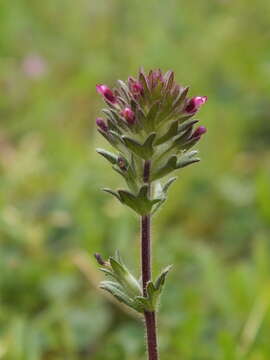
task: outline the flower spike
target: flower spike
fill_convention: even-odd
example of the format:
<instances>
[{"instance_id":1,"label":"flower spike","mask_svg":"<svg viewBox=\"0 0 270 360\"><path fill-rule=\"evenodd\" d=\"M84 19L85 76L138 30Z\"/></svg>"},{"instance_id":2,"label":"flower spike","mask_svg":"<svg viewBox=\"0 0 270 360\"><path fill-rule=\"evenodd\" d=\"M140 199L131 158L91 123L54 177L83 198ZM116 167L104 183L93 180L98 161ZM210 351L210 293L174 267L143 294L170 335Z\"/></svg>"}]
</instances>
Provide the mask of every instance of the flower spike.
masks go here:
<instances>
[{"instance_id":1,"label":"flower spike","mask_svg":"<svg viewBox=\"0 0 270 360\"><path fill-rule=\"evenodd\" d=\"M163 73L160 69L152 70L147 74L141 68L137 78L129 77L127 81L118 80L118 86L114 92L106 85L97 85L97 90L104 98L107 108L102 110L106 117L96 119L98 130L116 151L114 153L100 148L96 151L105 158L111 165L114 171L121 175L126 184L126 188L114 190L107 188L102 189L111 195L121 203L134 211L141 219L141 278L135 277L127 268L118 252L106 261L96 252L95 259L108 279L101 282L100 287L109 293L122 303L134 310L144 315L145 321L149 360L158 360L158 348L156 318L156 313L167 275L171 267L166 267L154 282L152 278L151 257L151 218L161 207L167 199L168 190L176 179L172 174L200 161L197 150L190 150L208 130L203 126L195 127L199 120L192 118L207 100L207 96L186 97L189 89L176 83L174 72L170 71Z\"/></svg>"},{"instance_id":2,"label":"flower spike","mask_svg":"<svg viewBox=\"0 0 270 360\"><path fill-rule=\"evenodd\" d=\"M192 118L207 100L206 96L187 97L188 87L183 87L176 83L174 71L163 72L159 69L151 70L147 73L141 68L137 77L129 77L127 81L118 80L116 90L112 91L107 85L97 85L97 90L104 98L108 108L103 110L105 118L97 118L96 123L99 131L116 150L118 154L112 154L100 148L99 153L113 164L113 169L119 173L124 179L128 188L127 190L111 191L123 204L130 207L140 215L143 211L143 203L148 204L145 208L154 210L154 206L149 204L159 203L168 197L163 188L163 178L171 174L199 161L196 152L190 150L207 130L204 126L194 127L198 120ZM151 164L148 178L155 182L155 187L160 188L162 192L151 191L143 201L138 193L144 186L146 181L143 172L144 165L146 161Z\"/></svg>"}]
</instances>

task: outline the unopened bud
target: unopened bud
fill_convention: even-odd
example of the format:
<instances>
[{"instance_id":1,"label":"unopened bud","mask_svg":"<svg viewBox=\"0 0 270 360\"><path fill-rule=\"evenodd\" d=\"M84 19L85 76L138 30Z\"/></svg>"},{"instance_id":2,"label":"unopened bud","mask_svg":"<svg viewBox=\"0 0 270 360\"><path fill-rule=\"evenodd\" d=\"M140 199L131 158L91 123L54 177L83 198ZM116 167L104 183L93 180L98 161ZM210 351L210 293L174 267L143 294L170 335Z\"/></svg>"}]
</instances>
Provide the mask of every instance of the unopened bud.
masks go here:
<instances>
[{"instance_id":1,"label":"unopened bud","mask_svg":"<svg viewBox=\"0 0 270 360\"><path fill-rule=\"evenodd\" d=\"M194 132L191 137L192 138L202 137L200 136L207 132L207 129L203 126L199 126Z\"/></svg>"},{"instance_id":2,"label":"unopened bud","mask_svg":"<svg viewBox=\"0 0 270 360\"><path fill-rule=\"evenodd\" d=\"M125 119L128 123L128 124L133 125L135 121L135 115L133 111L128 107L125 107L121 112L121 114Z\"/></svg>"},{"instance_id":3,"label":"unopened bud","mask_svg":"<svg viewBox=\"0 0 270 360\"><path fill-rule=\"evenodd\" d=\"M129 78L129 85L130 89L134 96L135 95L139 95L143 92L143 88L141 84L136 80L132 78Z\"/></svg>"},{"instance_id":4,"label":"unopened bud","mask_svg":"<svg viewBox=\"0 0 270 360\"><path fill-rule=\"evenodd\" d=\"M98 263L99 264L102 266L105 266L106 264L106 262L104 261L99 253L95 253L94 256L96 260Z\"/></svg>"},{"instance_id":5,"label":"unopened bud","mask_svg":"<svg viewBox=\"0 0 270 360\"><path fill-rule=\"evenodd\" d=\"M160 69L152 71L151 75L150 80L152 80L152 85L153 87L157 86L158 82L161 81L161 82L164 81L162 74Z\"/></svg>"},{"instance_id":6,"label":"unopened bud","mask_svg":"<svg viewBox=\"0 0 270 360\"><path fill-rule=\"evenodd\" d=\"M207 97L205 96L196 96L198 97L191 98L188 102L184 110L186 112L190 114L192 114L198 111L201 106L207 101Z\"/></svg>"},{"instance_id":7,"label":"unopened bud","mask_svg":"<svg viewBox=\"0 0 270 360\"><path fill-rule=\"evenodd\" d=\"M117 102L117 99L112 90L106 85L102 84L103 85L96 85L96 88L97 92L104 96L105 99L114 104Z\"/></svg>"},{"instance_id":8,"label":"unopened bud","mask_svg":"<svg viewBox=\"0 0 270 360\"><path fill-rule=\"evenodd\" d=\"M108 127L105 121L101 118L97 118L96 120L96 124L102 131L106 132L108 131Z\"/></svg>"}]
</instances>

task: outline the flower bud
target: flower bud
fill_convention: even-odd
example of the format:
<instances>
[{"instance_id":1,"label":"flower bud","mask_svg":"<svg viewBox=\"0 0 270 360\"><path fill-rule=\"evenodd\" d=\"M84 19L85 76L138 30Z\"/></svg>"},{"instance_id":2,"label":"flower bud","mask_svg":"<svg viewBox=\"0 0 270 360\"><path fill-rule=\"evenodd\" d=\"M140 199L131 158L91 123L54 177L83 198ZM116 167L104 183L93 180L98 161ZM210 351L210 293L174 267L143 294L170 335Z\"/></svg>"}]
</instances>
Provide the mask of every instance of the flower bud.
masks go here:
<instances>
[{"instance_id":1,"label":"flower bud","mask_svg":"<svg viewBox=\"0 0 270 360\"><path fill-rule=\"evenodd\" d=\"M132 78L129 78L129 85L130 89L134 96L135 95L140 95L142 93L143 89L142 85L140 84L141 83Z\"/></svg>"},{"instance_id":2,"label":"flower bud","mask_svg":"<svg viewBox=\"0 0 270 360\"><path fill-rule=\"evenodd\" d=\"M102 84L103 85L96 85L96 88L97 92L104 96L105 99L114 104L117 102L117 99L112 90L106 85Z\"/></svg>"},{"instance_id":3,"label":"flower bud","mask_svg":"<svg viewBox=\"0 0 270 360\"><path fill-rule=\"evenodd\" d=\"M156 87L159 81L163 82L164 81L160 68L159 70L155 70L151 72L150 73L150 80L152 84L153 89L155 87Z\"/></svg>"},{"instance_id":4,"label":"flower bud","mask_svg":"<svg viewBox=\"0 0 270 360\"><path fill-rule=\"evenodd\" d=\"M198 97L194 97L189 100L184 110L186 112L190 114L192 114L198 111L201 106L207 101L207 97L205 96L196 96Z\"/></svg>"},{"instance_id":5,"label":"flower bud","mask_svg":"<svg viewBox=\"0 0 270 360\"><path fill-rule=\"evenodd\" d=\"M207 132L207 129L203 126L199 126L194 132L191 137L191 138L195 138L199 137L200 139L201 135L202 135Z\"/></svg>"},{"instance_id":6,"label":"flower bud","mask_svg":"<svg viewBox=\"0 0 270 360\"><path fill-rule=\"evenodd\" d=\"M106 263L103 259L101 255L99 253L95 253L94 256L99 265L104 266L106 265Z\"/></svg>"},{"instance_id":7,"label":"flower bud","mask_svg":"<svg viewBox=\"0 0 270 360\"><path fill-rule=\"evenodd\" d=\"M126 171L128 166L127 162L123 157L119 156L117 160L117 163L120 169L124 171Z\"/></svg>"},{"instance_id":8,"label":"flower bud","mask_svg":"<svg viewBox=\"0 0 270 360\"><path fill-rule=\"evenodd\" d=\"M106 132L108 131L108 127L105 121L101 118L97 118L96 120L96 124L102 131Z\"/></svg>"},{"instance_id":9,"label":"flower bud","mask_svg":"<svg viewBox=\"0 0 270 360\"><path fill-rule=\"evenodd\" d=\"M135 121L135 115L133 111L128 107L125 107L120 113L125 119L128 123L128 124L133 125Z\"/></svg>"}]
</instances>

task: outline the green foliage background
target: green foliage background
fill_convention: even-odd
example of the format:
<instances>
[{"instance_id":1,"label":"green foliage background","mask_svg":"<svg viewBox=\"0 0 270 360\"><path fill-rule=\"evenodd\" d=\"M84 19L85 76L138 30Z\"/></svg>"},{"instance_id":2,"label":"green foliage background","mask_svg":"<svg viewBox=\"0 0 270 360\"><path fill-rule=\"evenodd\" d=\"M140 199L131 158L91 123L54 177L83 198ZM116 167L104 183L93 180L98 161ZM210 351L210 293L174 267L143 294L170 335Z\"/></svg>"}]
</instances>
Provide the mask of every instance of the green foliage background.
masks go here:
<instances>
[{"instance_id":1,"label":"green foliage background","mask_svg":"<svg viewBox=\"0 0 270 360\"><path fill-rule=\"evenodd\" d=\"M95 91L95 83L105 83L112 86L116 78L125 79L142 65L146 68L174 69L179 82L191 86L192 95L208 95L209 101L200 113L200 119L210 130L199 145L202 162L181 172L162 211L155 218L154 260L155 272L171 263L175 265L169 277L159 313L161 360L270 360L270 243L270 153L269 149L270 129L270 2L266 0L192 0L188 1L170 0L98 0L13 0L0 3L0 323L0 359L9 360L121 360L143 360L145 355L142 323L97 290L96 285L100 277L91 255L95 250L109 257L117 247L136 274L139 270L138 256L139 252L138 221L130 212L98 189L104 186L119 187L122 182L95 152L95 147L104 145L103 140L96 134L94 121L102 105ZM32 54L42 59L44 71L35 77L25 70L25 62Z\"/></svg>"}]
</instances>

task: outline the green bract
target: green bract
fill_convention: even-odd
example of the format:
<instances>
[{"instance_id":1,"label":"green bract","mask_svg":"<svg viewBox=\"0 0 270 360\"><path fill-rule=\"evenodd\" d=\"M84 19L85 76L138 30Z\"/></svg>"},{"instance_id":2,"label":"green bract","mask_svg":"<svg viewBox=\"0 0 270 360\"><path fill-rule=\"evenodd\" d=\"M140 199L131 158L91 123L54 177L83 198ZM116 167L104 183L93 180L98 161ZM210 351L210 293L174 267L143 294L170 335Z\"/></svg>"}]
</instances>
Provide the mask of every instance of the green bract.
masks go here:
<instances>
[{"instance_id":1,"label":"green bract","mask_svg":"<svg viewBox=\"0 0 270 360\"><path fill-rule=\"evenodd\" d=\"M146 75L141 69L137 79L130 77L127 82L119 80L117 89L111 90L105 85L97 85L98 92L102 94L108 107L102 111L106 117L97 119L98 130L115 149L116 153L97 148L97 152L110 162L115 170L125 179L128 189L120 189L116 191L103 189L115 196L120 202L134 210L137 214L142 215L155 212L166 199L168 186L161 183L161 179L173 172L200 160L197 156L197 151L189 150L200 138L206 129L201 126L194 130L194 126L199 121L192 118L208 98L199 96L191 98L187 98L188 88L176 84L173 71L169 71L164 74L159 70L151 71ZM146 160L151 164L147 181L144 176L144 166ZM146 182L151 182L155 191L151 191L147 186Z\"/></svg>"},{"instance_id":2,"label":"green bract","mask_svg":"<svg viewBox=\"0 0 270 360\"><path fill-rule=\"evenodd\" d=\"M103 264L100 270L104 272L110 279L101 282L100 287L110 293L119 301L125 304L137 312L142 313L145 311L152 311L156 310L159 302L160 296L162 292L166 277L171 267L169 266L163 270L154 282L150 281L148 282L146 290L146 296L143 296L142 284L132 275L123 262L118 252L117 251L114 257L110 257L108 261Z\"/></svg>"}]
</instances>

